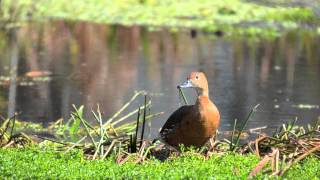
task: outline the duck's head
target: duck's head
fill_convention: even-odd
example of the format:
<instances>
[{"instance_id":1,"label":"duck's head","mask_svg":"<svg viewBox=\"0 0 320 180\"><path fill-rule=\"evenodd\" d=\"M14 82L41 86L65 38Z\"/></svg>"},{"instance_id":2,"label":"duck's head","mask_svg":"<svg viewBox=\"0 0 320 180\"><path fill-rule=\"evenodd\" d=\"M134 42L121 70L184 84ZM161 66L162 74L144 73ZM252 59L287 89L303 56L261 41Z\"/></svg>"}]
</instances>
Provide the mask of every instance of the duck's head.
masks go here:
<instances>
[{"instance_id":1,"label":"duck's head","mask_svg":"<svg viewBox=\"0 0 320 180\"><path fill-rule=\"evenodd\" d=\"M188 76L187 81L177 87L180 88L193 88L197 90L198 95L207 96L209 95L208 84L207 78L203 72L190 72L192 73Z\"/></svg>"}]
</instances>

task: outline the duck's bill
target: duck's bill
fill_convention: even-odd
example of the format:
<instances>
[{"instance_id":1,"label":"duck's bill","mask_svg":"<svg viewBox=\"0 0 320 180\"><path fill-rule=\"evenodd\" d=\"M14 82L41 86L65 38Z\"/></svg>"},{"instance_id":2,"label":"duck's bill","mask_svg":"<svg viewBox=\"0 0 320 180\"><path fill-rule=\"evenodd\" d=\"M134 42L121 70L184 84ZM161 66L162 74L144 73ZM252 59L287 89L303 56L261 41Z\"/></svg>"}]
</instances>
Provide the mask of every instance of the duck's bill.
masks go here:
<instances>
[{"instance_id":1,"label":"duck's bill","mask_svg":"<svg viewBox=\"0 0 320 180\"><path fill-rule=\"evenodd\" d=\"M193 87L193 85L190 80L187 80L187 81L180 85L178 85L178 88L189 88Z\"/></svg>"}]
</instances>

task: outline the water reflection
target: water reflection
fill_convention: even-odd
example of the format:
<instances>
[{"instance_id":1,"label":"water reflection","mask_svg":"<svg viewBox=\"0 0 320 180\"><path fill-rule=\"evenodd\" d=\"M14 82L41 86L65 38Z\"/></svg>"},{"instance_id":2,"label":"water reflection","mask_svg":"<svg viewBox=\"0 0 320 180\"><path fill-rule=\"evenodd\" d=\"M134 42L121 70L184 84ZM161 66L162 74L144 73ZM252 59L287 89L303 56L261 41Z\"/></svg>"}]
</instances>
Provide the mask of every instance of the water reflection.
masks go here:
<instances>
[{"instance_id":1,"label":"water reflection","mask_svg":"<svg viewBox=\"0 0 320 180\"><path fill-rule=\"evenodd\" d=\"M206 72L210 86L210 96L222 112L222 130L231 129L234 119L243 120L252 106L261 103L259 110L248 124L249 128L268 125L269 130L283 123L298 117L301 124L312 122L320 116L319 105L312 108L297 108L299 104L320 105L320 69L319 52L316 47L320 44L319 37L310 34L293 32L272 41L264 41L256 42L241 38L234 40L214 38L198 33L196 38L191 38L189 32L170 33L166 30L151 32L139 27L108 26L84 23L57 22L31 25L18 30L16 43L17 51L12 47L12 43L1 34L0 55L0 76L9 76L14 70L14 62L10 60L17 52L19 62L17 72L18 80L25 76L26 72L47 71L52 72L51 81L36 81L33 86L14 85L14 81L0 83L0 110L3 116L9 112L10 116L14 111L21 111L20 119L38 122L47 123L61 118L68 119L72 104L79 105L83 104L90 109L99 104L106 116L110 116L126 102L135 90L143 89L159 95L153 97L152 112L165 111L165 115L152 122L151 127L152 137L170 114L179 106L179 98L177 92L176 85L184 80L189 71L200 70ZM194 101L194 93L191 89L187 94L193 97L188 99ZM11 94L16 90L16 98Z\"/></svg>"}]
</instances>

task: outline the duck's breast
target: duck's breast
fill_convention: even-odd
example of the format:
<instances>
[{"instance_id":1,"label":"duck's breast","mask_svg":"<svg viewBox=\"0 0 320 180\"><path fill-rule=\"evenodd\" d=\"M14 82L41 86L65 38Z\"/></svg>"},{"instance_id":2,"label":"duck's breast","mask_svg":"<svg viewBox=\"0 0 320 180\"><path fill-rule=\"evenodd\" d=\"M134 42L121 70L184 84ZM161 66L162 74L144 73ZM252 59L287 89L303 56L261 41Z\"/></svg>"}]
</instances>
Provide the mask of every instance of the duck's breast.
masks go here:
<instances>
[{"instance_id":1,"label":"duck's breast","mask_svg":"<svg viewBox=\"0 0 320 180\"><path fill-rule=\"evenodd\" d=\"M219 127L220 121L220 114L216 106L211 102L209 98L203 97L201 97L197 100L199 101L198 106L199 104L199 110L201 117L201 123L203 127L203 136L213 136L216 132L217 128Z\"/></svg>"}]
</instances>

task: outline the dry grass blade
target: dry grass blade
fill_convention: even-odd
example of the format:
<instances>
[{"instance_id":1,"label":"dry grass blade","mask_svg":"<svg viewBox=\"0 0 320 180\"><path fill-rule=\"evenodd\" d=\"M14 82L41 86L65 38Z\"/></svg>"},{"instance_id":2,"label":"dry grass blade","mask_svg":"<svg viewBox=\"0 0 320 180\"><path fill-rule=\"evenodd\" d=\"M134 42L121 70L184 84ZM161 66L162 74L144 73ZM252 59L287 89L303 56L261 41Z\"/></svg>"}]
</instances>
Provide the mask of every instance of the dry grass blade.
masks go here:
<instances>
[{"instance_id":1,"label":"dry grass blade","mask_svg":"<svg viewBox=\"0 0 320 180\"><path fill-rule=\"evenodd\" d=\"M124 158L122 154L121 156L118 156L117 160L116 160L119 165L123 164L129 160L131 156L132 155L129 155L125 157Z\"/></svg>"},{"instance_id":2,"label":"dry grass blade","mask_svg":"<svg viewBox=\"0 0 320 180\"><path fill-rule=\"evenodd\" d=\"M140 92L135 92L135 93L129 101L118 111L109 119L108 119L104 125L105 126L109 124L118 116L134 101L138 96L146 92L142 91L138 91Z\"/></svg>"},{"instance_id":3,"label":"dry grass blade","mask_svg":"<svg viewBox=\"0 0 320 180\"><path fill-rule=\"evenodd\" d=\"M280 154L278 149L277 149L275 154L272 159L271 166L272 171L274 172L278 172L279 170L279 154Z\"/></svg>"},{"instance_id":4,"label":"dry grass blade","mask_svg":"<svg viewBox=\"0 0 320 180\"><path fill-rule=\"evenodd\" d=\"M278 150L272 150L274 151L264 157L258 164L250 173L248 177L249 178L251 178L257 175L269 161L273 161L272 160L276 154L277 154Z\"/></svg>"},{"instance_id":5,"label":"dry grass blade","mask_svg":"<svg viewBox=\"0 0 320 180\"><path fill-rule=\"evenodd\" d=\"M135 163L138 163L142 161L144 156L145 149L147 144L146 145L146 141L141 141L140 149L139 150L137 160L136 159Z\"/></svg>"},{"instance_id":6,"label":"dry grass blade","mask_svg":"<svg viewBox=\"0 0 320 180\"><path fill-rule=\"evenodd\" d=\"M112 141L112 142L105 153L102 157L101 159L105 159L107 155L108 156L109 155L112 149L117 141L115 140Z\"/></svg>"},{"instance_id":7,"label":"dry grass blade","mask_svg":"<svg viewBox=\"0 0 320 180\"><path fill-rule=\"evenodd\" d=\"M4 149L9 147L15 143L14 141L9 141L6 145L1 148L5 148Z\"/></svg>"},{"instance_id":8,"label":"dry grass blade","mask_svg":"<svg viewBox=\"0 0 320 180\"><path fill-rule=\"evenodd\" d=\"M134 130L136 128L135 124L137 123L135 122L131 122L129 123L128 123L121 125L120 126L115 128L115 130L120 131L126 131L124 130L129 131ZM146 116L146 120L152 120L152 118L159 116L164 114L164 112L158 112L160 113L156 113Z\"/></svg>"},{"instance_id":9,"label":"dry grass blade","mask_svg":"<svg viewBox=\"0 0 320 180\"><path fill-rule=\"evenodd\" d=\"M265 139L267 137L265 136L261 136L263 137L259 137L259 138L255 140L255 147L256 151L255 149L255 154L258 156L260 156L259 147L259 142Z\"/></svg>"},{"instance_id":10,"label":"dry grass blade","mask_svg":"<svg viewBox=\"0 0 320 180\"><path fill-rule=\"evenodd\" d=\"M95 148L95 152L92 158L94 160L95 160L97 156L101 146L102 142L101 140L100 140L98 145L96 149Z\"/></svg>"},{"instance_id":11,"label":"dry grass blade","mask_svg":"<svg viewBox=\"0 0 320 180\"><path fill-rule=\"evenodd\" d=\"M157 146L154 145L152 145L148 147L144 154L142 158L142 160L145 160L147 156L151 151L151 150Z\"/></svg>"},{"instance_id":12,"label":"dry grass blade","mask_svg":"<svg viewBox=\"0 0 320 180\"><path fill-rule=\"evenodd\" d=\"M95 141L92 135L91 134L89 129L88 128L88 127L85 122L83 118L78 116L76 117L79 118L81 121L83 125L84 126L87 133L90 138L91 141L95 148L97 148L96 142ZM74 118L73 115L72 117Z\"/></svg>"},{"instance_id":13,"label":"dry grass blade","mask_svg":"<svg viewBox=\"0 0 320 180\"><path fill-rule=\"evenodd\" d=\"M297 163L309 155L316 151L320 150L320 145L317 146L313 148L301 155L291 163L288 164L283 170L279 172L280 177L281 176L291 167L295 164Z\"/></svg>"},{"instance_id":14,"label":"dry grass blade","mask_svg":"<svg viewBox=\"0 0 320 180\"><path fill-rule=\"evenodd\" d=\"M100 130L100 140L95 153L93 157L93 159L95 159L99 151L100 151L100 156L102 157L104 153L103 143L104 141L104 135L106 134L104 129L103 126L103 122L101 113L99 105L97 111L98 112L97 121L99 122L100 128L99 126Z\"/></svg>"},{"instance_id":15,"label":"dry grass blade","mask_svg":"<svg viewBox=\"0 0 320 180\"><path fill-rule=\"evenodd\" d=\"M61 142L56 140L44 137L36 135L34 136L43 140L51 141L51 142L63 145L68 146L71 144L69 143Z\"/></svg>"},{"instance_id":16,"label":"dry grass blade","mask_svg":"<svg viewBox=\"0 0 320 180\"><path fill-rule=\"evenodd\" d=\"M72 150L73 149L77 146L84 140L88 137L86 136L85 136L82 138L74 144L67 149L64 153L65 154Z\"/></svg>"},{"instance_id":17,"label":"dry grass blade","mask_svg":"<svg viewBox=\"0 0 320 180\"><path fill-rule=\"evenodd\" d=\"M114 122L110 124L112 124L114 126L125 120L138 112L138 109L135 110L129 113L121 118L120 118ZM147 101L149 102L144 105L139 107L142 111L143 110L151 105L151 101Z\"/></svg>"}]
</instances>

